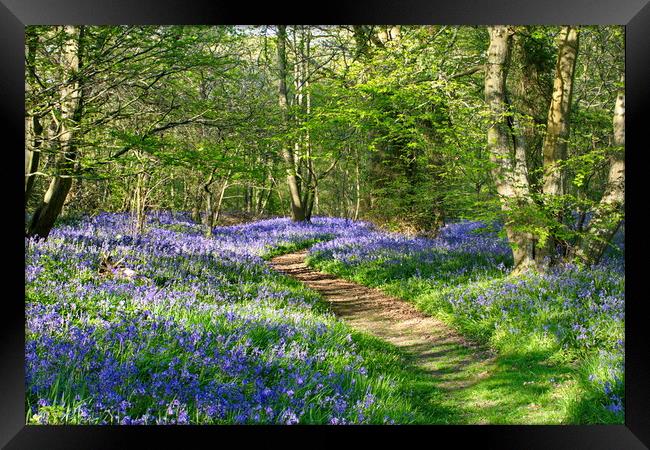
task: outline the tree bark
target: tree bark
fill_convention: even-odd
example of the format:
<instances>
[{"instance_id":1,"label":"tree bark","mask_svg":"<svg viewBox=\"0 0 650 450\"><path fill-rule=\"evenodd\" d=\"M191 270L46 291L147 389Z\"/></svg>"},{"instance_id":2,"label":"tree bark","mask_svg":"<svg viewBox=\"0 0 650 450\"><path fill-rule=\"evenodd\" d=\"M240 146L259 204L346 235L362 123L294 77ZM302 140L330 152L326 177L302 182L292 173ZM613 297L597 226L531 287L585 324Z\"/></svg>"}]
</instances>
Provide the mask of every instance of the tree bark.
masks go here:
<instances>
[{"instance_id":1,"label":"tree bark","mask_svg":"<svg viewBox=\"0 0 650 450\"><path fill-rule=\"evenodd\" d=\"M26 207L31 196L35 179L34 173L38 171L43 129L39 116L33 113L26 114L25 121L25 204ZM32 89L32 85L36 83L32 71L34 70L36 51L38 43L38 36L33 35L26 30L27 50L27 63L30 68L27 73L25 81L25 88L28 96Z\"/></svg>"},{"instance_id":2,"label":"tree bark","mask_svg":"<svg viewBox=\"0 0 650 450\"><path fill-rule=\"evenodd\" d=\"M145 223L146 205L147 203L146 186L149 174L143 170L136 177L135 189L132 198L132 208L131 208L133 219L133 233L139 235L143 231Z\"/></svg>"},{"instance_id":3,"label":"tree bark","mask_svg":"<svg viewBox=\"0 0 650 450\"><path fill-rule=\"evenodd\" d=\"M288 143L284 143L282 149L282 155L285 162L287 178L287 182L289 187L292 218L293 221L305 221L305 209L302 203L301 195L296 173L296 163L294 151ZM288 126L289 119L288 110L287 91L286 80L287 74L285 41L286 43L286 26L282 25L278 25L278 35L277 50L279 74L278 91L279 97L279 105L284 125Z\"/></svg>"},{"instance_id":4,"label":"tree bark","mask_svg":"<svg viewBox=\"0 0 650 450\"><path fill-rule=\"evenodd\" d=\"M608 244L620 225L624 215L625 175L624 150L625 146L625 99L624 86L618 91L613 118L613 143L616 149L610 160L607 186L600 202L594 212L585 234L576 251L576 257L583 262L589 264L595 264L600 260ZM624 75L622 80L624 84Z\"/></svg>"},{"instance_id":5,"label":"tree bark","mask_svg":"<svg viewBox=\"0 0 650 450\"><path fill-rule=\"evenodd\" d=\"M66 39L62 51L62 63L69 76L69 82L64 83L60 91L60 111L61 115L59 136L60 154L58 165L59 172L51 182L42 202L34 213L28 229L27 236L46 239L61 211L66 198L72 184L72 174L77 154L77 141L80 136L79 125L83 111L83 100L84 84L79 75L82 64L84 26L65 26L64 31Z\"/></svg>"},{"instance_id":6,"label":"tree bark","mask_svg":"<svg viewBox=\"0 0 650 450\"><path fill-rule=\"evenodd\" d=\"M554 198L566 194L566 181L565 170L561 167L567 156L567 151L570 128L570 112L572 99L575 69L579 43L578 36L578 28L567 26L562 28L560 32L558 53L552 98L548 113L546 132L542 150L544 171L543 182L543 192L545 200L548 204ZM537 256L539 264L543 265L553 262L556 258L556 247L558 242L552 229L544 246L541 246ZM562 215L559 214L551 218L557 223L562 222Z\"/></svg>"},{"instance_id":7,"label":"tree bark","mask_svg":"<svg viewBox=\"0 0 650 450\"><path fill-rule=\"evenodd\" d=\"M203 190L205 194L205 200L206 204L204 222L204 233L206 237L210 237L212 235L212 231L214 216L214 210L212 200L212 193L210 187L214 181L214 176L218 168L214 167L207 181L203 186Z\"/></svg>"},{"instance_id":8,"label":"tree bark","mask_svg":"<svg viewBox=\"0 0 650 450\"><path fill-rule=\"evenodd\" d=\"M522 146L517 146L515 158L511 156L513 152L507 117L509 112L506 99L506 80L509 63L512 31L509 27L503 26L488 27L490 38L485 79L485 98L491 117L488 129L487 144L493 166L492 173L501 202L502 208L507 218L505 225L506 234L513 249L514 271L520 272L535 265L535 243L531 233L518 230L510 219L513 209L526 204L528 200L529 189L526 173L525 163L520 154L523 150Z\"/></svg>"},{"instance_id":9,"label":"tree bark","mask_svg":"<svg viewBox=\"0 0 650 450\"><path fill-rule=\"evenodd\" d=\"M355 209L353 219L358 220L360 210L361 196L360 166L360 160L358 147L355 146Z\"/></svg>"},{"instance_id":10,"label":"tree bark","mask_svg":"<svg viewBox=\"0 0 650 450\"><path fill-rule=\"evenodd\" d=\"M220 191L219 196L214 213L213 224L217 224L220 218L221 210L222 205L226 190L229 185L229 178L230 172L228 172L228 176L223 180Z\"/></svg>"},{"instance_id":11,"label":"tree bark","mask_svg":"<svg viewBox=\"0 0 650 450\"><path fill-rule=\"evenodd\" d=\"M578 29L574 27L562 27L560 34L558 56L552 98L548 113L546 132L543 147L543 162L545 171L543 193L550 195L562 195L565 191L565 179L564 172L560 166L567 156L567 147L569 135L569 119L573 89L573 82L578 49Z\"/></svg>"}]
</instances>

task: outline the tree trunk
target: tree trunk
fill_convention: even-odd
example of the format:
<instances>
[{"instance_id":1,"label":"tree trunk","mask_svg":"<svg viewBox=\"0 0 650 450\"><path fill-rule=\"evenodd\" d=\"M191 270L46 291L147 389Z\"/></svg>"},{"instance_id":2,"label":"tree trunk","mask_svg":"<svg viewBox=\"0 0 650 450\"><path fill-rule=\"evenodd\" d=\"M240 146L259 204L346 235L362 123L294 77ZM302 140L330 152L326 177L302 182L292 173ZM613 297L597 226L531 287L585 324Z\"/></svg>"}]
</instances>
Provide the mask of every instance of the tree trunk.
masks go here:
<instances>
[{"instance_id":1,"label":"tree trunk","mask_svg":"<svg viewBox=\"0 0 650 450\"><path fill-rule=\"evenodd\" d=\"M46 239L60 213L72 183L72 174L77 153L77 142L80 132L78 128L83 112L83 96L84 86L79 76L79 72L82 66L82 47L84 26L65 26L64 31L66 38L62 53L62 62L66 71L70 75L69 82L65 83L60 91L61 105L60 109L61 117L60 124L59 143L61 152L58 165L59 174L52 180L42 202L36 210L33 216L28 229L28 237L36 236Z\"/></svg>"},{"instance_id":2,"label":"tree trunk","mask_svg":"<svg viewBox=\"0 0 650 450\"><path fill-rule=\"evenodd\" d=\"M588 225L586 233L576 251L576 258L588 264L595 264L600 260L608 244L620 225L624 215L625 175L624 148L625 144L625 99L624 86L618 91L613 118L613 142L616 149L615 153L611 156L607 187L599 204L595 210L592 218ZM621 81L624 82L624 75Z\"/></svg>"},{"instance_id":3,"label":"tree trunk","mask_svg":"<svg viewBox=\"0 0 650 450\"><path fill-rule=\"evenodd\" d=\"M562 28L560 33L558 55L552 98L548 113L546 133L542 150L544 171L543 184L544 201L549 202L552 198L564 195L566 191L566 181L565 170L561 167L567 156L567 151L570 128L570 112L573 89L575 66L578 50L578 28L566 26ZM553 262L556 258L556 247L558 242L551 229L546 243L539 251L537 257L539 263ZM553 218L556 223L562 222L562 215L558 214Z\"/></svg>"},{"instance_id":4,"label":"tree trunk","mask_svg":"<svg viewBox=\"0 0 650 450\"><path fill-rule=\"evenodd\" d=\"M266 194L266 189L268 178L269 177L265 177L260 188L258 189L258 193L257 200L255 206L255 216L259 216L263 209L264 201ZM263 166L267 167L266 166L266 159Z\"/></svg>"},{"instance_id":5,"label":"tree trunk","mask_svg":"<svg viewBox=\"0 0 650 450\"><path fill-rule=\"evenodd\" d=\"M258 210L258 215L264 215L267 205L271 197L274 190L274 180L272 176L272 168L268 175L268 189L266 195L260 197L261 201Z\"/></svg>"},{"instance_id":6,"label":"tree trunk","mask_svg":"<svg viewBox=\"0 0 650 450\"><path fill-rule=\"evenodd\" d=\"M200 224L201 222L202 194L202 187L199 181L196 191L191 212L191 218L195 223Z\"/></svg>"},{"instance_id":7,"label":"tree trunk","mask_svg":"<svg viewBox=\"0 0 650 450\"><path fill-rule=\"evenodd\" d=\"M292 219L294 221L305 221L305 212L298 183L296 172L296 163L294 151L288 143L283 143L282 153L285 163L290 196ZM287 126L289 121L288 110L286 78L287 76L285 43L286 41L286 26L282 25L278 25L278 38L277 49L279 72L278 95L279 93L279 105L284 125Z\"/></svg>"},{"instance_id":8,"label":"tree trunk","mask_svg":"<svg viewBox=\"0 0 650 450\"><path fill-rule=\"evenodd\" d=\"M143 170L136 177L136 183L134 192L132 196L132 208L131 208L133 219L133 233L137 235L141 234L144 229L147 199L146 186L148 179L148 173Z\"/></svg>"},{"instance_id":9,"label":"tree trunk","mask_svg":"<svg viewBox=\"0 0 650 450\"><path fill-rule=\"evenodd\" d=\"M204 223L204 233L206 237L212 236L212 231L214 216L214 210L212 200L212 193L210 187L214 181L214 176L218 168L214 167L208 179L204 185L203 184L203 189L205 197L206 206L205 210Z\"/></svg>"},{"instance_id":10,"label":"tree trunk","mask_svg":"<svg viewBox=\"0 0 650 450\"><path fill-rule=\"evenodd\" d=\"M315 198L315 194L314 196L316 185L309 185L307 188L307 193L306 198L304 203L306 211L305 212L305 220L310 221L312 215L314 204Z\"/></svg>"},{"instance_id":11,"label":"tree trunk","mask_svg":"<svg viewBox=\"0 0 650 450\"><path fill-rule=\"evenodd\" d=\"M229 184L228 178L225 178L222 183L222 185L220 191L219 196L214 213L214 215L213 224L217 224L220 218L221 209L226 190L228 188Z\"/></svg>"},{"instance_id":12,"label":"tree trunk","mask_svg":"<svg viewBox=\"0 0 650 450\"><path fill-rule=\"evenodd\" d=\"M314 187L317 182L314 172L313 163L309 149L308 149L307 153L306 170L306 174L303 178L303 191L302 203L304 207L305 211L305 220L308 221L311 219L311 214L313 206L314 197L313 195L314 191Z\"/></svg>"},{"instance_id":13,"label":"tree trunk","mask_svg":"<svg viewBox=\"0 0 650 450\"><path fill-rule=\"evenodd\" d=\"M33 173L38 171L43 129L40 118L33 114L26 114L25 121L25 201L25 207L27 205L32 193L35 177ZM35 71L35 55L38 42L38 37L27 32L27 58L28 72L26 76L25 85L26 93L29 94L35 81L32 71Z\"/></svg>"},{"instance_id":14,"label":"tree trunk","mask_svg":"<svg viewBox=\"0 0 650 450\"><path fill-rule=\"evenodd\" d=\"M546 132L543 146L544 182L543 193L549 195L563 195L565 191L565 177L561 165L567 156L567 147L569 135L569 119L573 89L574 72L578 49L578 29L573 27L563 27L560 33L560 40L552 98L548 113Z\"/></svg>"},{"instance_id":15,"label":"tree trunk","mask_svg":"<svg viewBox=\"0 0 650 450\"><path fill-rule=\"evenodd\" d=\"M509 127L507 121L506 82L510 56L511 30L505 26L488 27L490 38L485 79L485 98L491 117L491 123L488 129L488 148L493 166L492 173L498 193L501 198L502 209L508 218L514 208L524 205L528 202L529 189L525 166L522 166L521 155L516 154L513 162ZM514 272L520 272L534 266L535 260L535 249L533 236L529 233L520 230L508 219L505 224L506 234L513 249L514 267ZM518 146L519 151L523 150Z\"/></svg>"},{"instance_id":16,"label":"tree trunk","mask_svg":"<svg viewBox=\"0 0 650 450\"><path fill-rule=\"evenodd\" d=\"M360 170L360 165L359 152L358 147L355 146L355 199L356 201L355 206L355 210L353 219L358 220L360 208L361 198L361 193Z\"/></svg>"}]
</instances>

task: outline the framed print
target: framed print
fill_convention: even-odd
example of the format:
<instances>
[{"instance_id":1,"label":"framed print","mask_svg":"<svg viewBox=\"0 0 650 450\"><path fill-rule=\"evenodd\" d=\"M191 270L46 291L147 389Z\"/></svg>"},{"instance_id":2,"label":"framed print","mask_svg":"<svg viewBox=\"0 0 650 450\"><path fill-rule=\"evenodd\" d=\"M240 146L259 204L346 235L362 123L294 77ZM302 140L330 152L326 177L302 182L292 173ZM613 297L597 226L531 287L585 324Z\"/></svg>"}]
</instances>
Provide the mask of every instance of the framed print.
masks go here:
<instances>
[{"instance_id":1,"label":"framed print","mask_svg":"<svg viewBox=\"0 0 650 450\"><path fill-rule=\"evenodd\" d=\"M5 126L8 229L7 286L1 341L0 443L8 449L55 448L189 447L204 442L303 439L338 444L344 439L371 438L398 444L412 436L496 448L645 448L649 447L647 332L644 323L644 194L643 133L648 96L650 7L645 0L526 3L516 1L431 3L419 1L255 7L229 2L135 2L1 0L3 122ZM18 193L17 147L25 149L24 193ZM25 208L22 249L17 225L18 202Z\"/></svg>"}]
</instances>

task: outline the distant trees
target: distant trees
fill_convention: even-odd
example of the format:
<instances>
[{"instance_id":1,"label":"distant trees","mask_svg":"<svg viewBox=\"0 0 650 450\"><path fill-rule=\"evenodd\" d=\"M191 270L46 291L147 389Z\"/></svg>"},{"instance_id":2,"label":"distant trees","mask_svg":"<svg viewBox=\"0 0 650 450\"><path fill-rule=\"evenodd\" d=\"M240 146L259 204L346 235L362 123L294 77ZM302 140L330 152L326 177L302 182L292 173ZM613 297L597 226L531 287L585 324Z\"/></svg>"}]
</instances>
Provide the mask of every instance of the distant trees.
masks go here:
<instances>
[{"instance_id":1,"label":"distant trees","mask_svg":"<svg viewBox=\"0 0 650 450\"><path fill-rule=\"evenodd\" d=\"M75 201L80 195L68 196L69 192L77 190L79 195L83 190L82 180L92 183L108 183L110 191L121 185L128 188L123 197L134 201L123 202L121 208L132 208L136 218L136 230L146 208L145 197L137 195L145 188L144 183L160 184L149 177L152 163L174 167L181 161L188 163L185 152L177 152L171 157L162 151L172 143L176 129L198 124L213 126L222 124L214 113L215 105L196 95L199 89L196 83L190 82L192 72L201 68L212 71L212 83L218 83L215 72L223 79L225 70L232 69L233 65L226 50L214 45L228 31L222 28L144 27L67 27L29 27L26 71L27 89L26 168L25 201L28 206L33 196L37 177L51 179L49 187L35 207L26 231L27 235L45 238L67 202Z\"/></svg>"}]
</instances>

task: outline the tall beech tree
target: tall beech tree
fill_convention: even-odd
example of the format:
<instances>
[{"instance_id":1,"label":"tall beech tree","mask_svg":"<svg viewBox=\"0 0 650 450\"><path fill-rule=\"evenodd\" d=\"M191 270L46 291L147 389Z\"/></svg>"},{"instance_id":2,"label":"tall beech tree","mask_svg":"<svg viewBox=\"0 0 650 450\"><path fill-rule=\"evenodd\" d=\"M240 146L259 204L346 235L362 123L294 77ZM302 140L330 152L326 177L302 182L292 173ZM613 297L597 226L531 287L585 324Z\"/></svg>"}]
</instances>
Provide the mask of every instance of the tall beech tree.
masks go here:
<instances>
[{"instance_id":1,"label":"tall beech tree","mask_svg":"<svg viewBox=\"0 0 650 450\"><path fill-rule=\"evenodd\" d=\"M544 184L543 190L545 194L557 196L562 195L566 189L566 182L562 168L562 164L566 159L570 125L570 115L572 99L574 74L578 50L578 29L574 27L562 27L560 32L558 54L552 97L548 112L548 118L546 126L546 134L543 146Z\"/></svg>"},{"instance_id":2,"label":"tall beech tree","mask_svg":"<svg viewBox=\"0 0 650 450\"><path fill-rule=\"evenodd\" d=\"M509 241L513 247L514 271L522 271L535 265L535 240L532 233L521 229L513 221L513 214L531 205L530 190L526 173L526 157L522 146L513 147L508 122L510 113L506 99L506 81L511 55L513 28L506 26L488 27L490 42L488 50L485 77L485 100L489 110L490 122L488 129L487 146L493 166L492 172L497 191L501 199L502 208L506 216L505 230Z\"/></svg>"},{"instance_id":3,"label":"tall beech tree","mask_svg":"<svg viewBox=\"0 0 650 450\"><path fill-rule=\"evenodd\" d=\"M574 27L561 27L558 39L558 52L552 92L546 124L546 132L542 147L543 163L542 167L543 179L541 205L536 204L529 180L527 163L531 149L521 132L524 128L516 125L518 116L508 101L506 82L512 51L512 37L516 31L514 27L497 26L489 27L490 41L485 80L485 96L490 114L490 124L488 130L488 147L494 167L493 172L497 190L502 200L502 207L506 217L506 232L512 245L515 264L514 271L518 272L532 267L543 268L556 261L557 236L563 227L564 196L566 192L565 164L567 159L570 133L570 117L575 70L578 51L578 29Z\"/></svg>"},{"instance_id":4,"label":"tall beech tree","mask_svg":"<svg viewBox=\"0 0 650 450\"><path fill-rule=\"evenodd\" d=\"M545 138L542 149L543 159L543 191L545 203L550 204L546 211L554 217L550 224L561 224L563 217L562 197L566 192L566 174L563 167L567 158L567 152L570 129L570 116L574 83L575 67L578 53L579 37L579 30L574 27L561 27L558 42L558 54L551 102L549 107ZM545 245L541 246L538 252L538 263L544 264L555 258L557 245L556 232L551 231L545 239ZM559 225L552 225L553 229Z\"/></svg>"},{"instance_id":5,"label":"tall beech tree","mask_svg":"<svg viewBox=\"0 0 650 450\"><path fill-rule=\"evenodd\" d=\"M282 153L285 163L286 176L290 194L292 220L297 221L304 221L306 218L305 206L301 194L298 180L296 155L290 142L282 142ZM278 87L278 102L284 127L290 126L290 119L288 107L287 72L287 61L286 46L287 34L285 25L278 25L277 40Z\"/></svg>"},{"instance_id":6,"label":"tall beech tree","mask_svg":"<svg viewBox=\"0 0 650 450\"><path fill-rule=\"evenodd\" d=\"M72 184L72 176L77 155L77 149L80 131L79 127L83 112L86 89L86 80L81 74L83 63L84 26L63 26L64 41L61 53L60 62L64 75L64 80L59 91L59 100L57 135L57 139L59 150L57 166L57 172L51 182L42 201L33 214L28 230L28 236L36 236L42 238L46 238L60 213Z\"/></svg>"}]
</instances>

